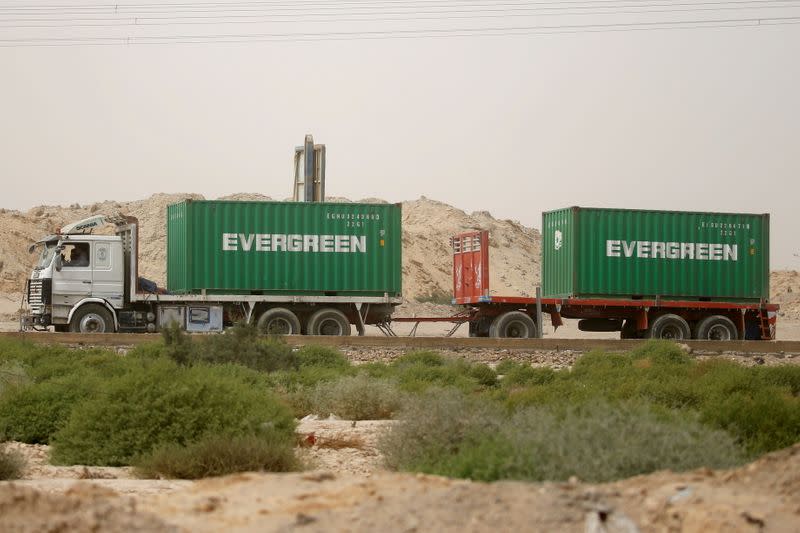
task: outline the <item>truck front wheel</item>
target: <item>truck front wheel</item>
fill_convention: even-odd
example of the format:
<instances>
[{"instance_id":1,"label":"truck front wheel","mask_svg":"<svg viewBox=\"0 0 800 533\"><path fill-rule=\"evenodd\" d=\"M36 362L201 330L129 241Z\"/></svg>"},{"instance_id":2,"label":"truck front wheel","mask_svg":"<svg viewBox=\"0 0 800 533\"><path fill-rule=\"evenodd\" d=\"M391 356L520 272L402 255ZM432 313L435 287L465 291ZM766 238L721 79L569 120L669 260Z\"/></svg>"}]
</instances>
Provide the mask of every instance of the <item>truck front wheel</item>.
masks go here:
<instances>
[{"instance_id":1,"label":"truck front wheel","mask_svg":"<svg viewBox=\"0 0 800 533\"><path fill-rule=\"evenodd\" d=\"M78 309L74 314L69 325L70 332L77 333L114 333L114 322L113 317L109 311L104 307L98 304L86 304Z\"/></svg>"}]
</instances>

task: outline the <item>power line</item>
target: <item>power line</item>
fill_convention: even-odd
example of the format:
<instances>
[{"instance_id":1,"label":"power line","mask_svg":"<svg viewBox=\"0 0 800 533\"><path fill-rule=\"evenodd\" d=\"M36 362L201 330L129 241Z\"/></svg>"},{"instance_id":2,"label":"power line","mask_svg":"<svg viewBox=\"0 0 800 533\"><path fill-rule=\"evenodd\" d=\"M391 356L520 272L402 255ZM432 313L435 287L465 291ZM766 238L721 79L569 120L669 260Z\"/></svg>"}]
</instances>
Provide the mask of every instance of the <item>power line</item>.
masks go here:
<instances>
[{"instance_id":1,"label":"power line","mask_svg":"<svg viewBox=\"0 0 800 533\"><path fill-rule=\"evenodd\" d=\"M750 26L779 25L789 25L800 24L800 17L774 17L766 18L703 20L690 20L666 22L652 22L564 25L484 28L406 30L301 33L211 34L162 36L117 37L36 38L26 39L0 39L0 47L40 46L118 45L228 43L268 41L289 42L344 40L429 38L436 37L474 37L598 32L642 31L682 29L723 28Z\"/></svg>"},{"instance_id":2,"label":"power line","mask_svg":"<svg viewBox=\"0 0 800 533\"><path fill-rule=\"evenodd\" d=\"M373 13L340 13L276 14L270 16L276 18L264 19L265 14L225 14L209 15L160 13L156 16L76 17L47 18L38 16L25 18L2 18L8 15L0 15L0 28L41 28L149 26L216 24L252 24L298 22L387 22L421 20L500 18L504 17L596 15L643 14L658 14L715 11L731 11L765 9L797 9L799 0L780 0L776 3L766 0L711 1L688 3L653 3L630 6L626 3L605 0L600 2L603 6L534 7L502 9L419 11L381 11ZM570 12L575 9L590 9L595 11ZM337 17L341 18L303 18L308 17ZM37 22L37 24L19 24L23 22ZM541 9L549 12L539 13Z\"/></svg>"},{"instance_id":3,"label":"power line","mask_svg":"<svg viewBox=\"0 0 800 533\"><path fill-rule=\"evenodd\" d=\"M103 15L185 13L237 12L276 12L280 11L303 12L318 10L326 11L383 10L389 5L396 9L413 10L443 10L452 11L456 8L465 8L470 11L498 10L496 8L519 9L565 9L568 5L575 9L597 9L604 6L630 7L634 8L663 7L665 1L646 0L642 2L631 0L559 0L543 2L517 1L516 2L479 0L474 2L431 0L425 2L402 0L372 0L368 2L338 2L332 6L330 2L322 3L300 3L258 2L222 4L189 3L183 4L123 4L107 6L93 5L78 6L26 7L0 7L0 13L3 17L9 14L44 15L56 15L61 16L91 14ZM677 2L668 0L667 6L723 5L737 4L762 5L792 3L797 0L733 0L710 2ZM78 10L77 14L70 11Z\"/></svg>"},{"instance_id":4,"label":"power line","mask_svg":"<svg viewBox=\"0 0 800 533\"><path fill-rule=\"evenodd\" d=\"M408 16L375 17L370 15L356 18L294 18L268 19L263 15L199 16L133 17L97 19L78 18L74 19L43 19L38 22L56 22L56 24L3 24L7 22L19 22L36 19L0 19L0 28L22 29L35 28L121 27L144 26L239 24L290 23L308 22L317 23L366 22L397 22L439 20L469 20L493 18L509 18L509 14L498 14L494 13L476 14L456 14L445 16L423 14ZM720 11L735 11L776 8L783 9L799 9L800 5L791 7L779 6L747 7L743 6L665 9L596 11L579 13L569 12L515 15L515 17L547 17L625 15L638 15ZM383 15L406 15L407 13L390 13Z\"/></svg>"}]
</instances>

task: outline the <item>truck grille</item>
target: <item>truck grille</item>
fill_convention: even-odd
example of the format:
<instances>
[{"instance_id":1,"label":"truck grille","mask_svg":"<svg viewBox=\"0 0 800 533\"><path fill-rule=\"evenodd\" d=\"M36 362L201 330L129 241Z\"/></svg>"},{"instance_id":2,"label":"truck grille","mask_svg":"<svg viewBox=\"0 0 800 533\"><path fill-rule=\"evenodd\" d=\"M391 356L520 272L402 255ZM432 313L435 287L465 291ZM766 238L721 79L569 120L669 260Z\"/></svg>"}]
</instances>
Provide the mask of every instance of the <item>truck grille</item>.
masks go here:
<instances>
[{"instance_id":1,"label":"truck grille","mask_svg":"<svg viewBox=\"0 0 800 533\"><path fill-rule=\"evenodd\" d=\"M52 280L48 279L33 279L28 281L27 302L32 307L37 307L49 304L51 303L51 292Z\"/></svg>"}]
</instances>

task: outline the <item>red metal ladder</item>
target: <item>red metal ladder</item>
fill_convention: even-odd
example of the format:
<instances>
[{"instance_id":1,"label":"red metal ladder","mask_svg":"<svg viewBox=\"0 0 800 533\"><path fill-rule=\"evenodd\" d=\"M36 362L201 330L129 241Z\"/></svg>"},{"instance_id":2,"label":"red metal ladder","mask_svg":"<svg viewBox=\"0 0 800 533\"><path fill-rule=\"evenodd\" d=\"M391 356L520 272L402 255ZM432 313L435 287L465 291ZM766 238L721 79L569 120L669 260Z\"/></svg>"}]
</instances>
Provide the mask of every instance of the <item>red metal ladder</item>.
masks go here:
<instances>
[{"instance_id":1,"label":"red metal ladder","mask_svg":"<svg viewBox=\"0 0 800 533\"><path fill-rule=\"evenodd\" d=\"M770 323L770 319L768 311L764 309L759 309L759 316L760 334L762 340L773 340L774 336L774 331L773 327Z\"/></svg>"}]
</instances>

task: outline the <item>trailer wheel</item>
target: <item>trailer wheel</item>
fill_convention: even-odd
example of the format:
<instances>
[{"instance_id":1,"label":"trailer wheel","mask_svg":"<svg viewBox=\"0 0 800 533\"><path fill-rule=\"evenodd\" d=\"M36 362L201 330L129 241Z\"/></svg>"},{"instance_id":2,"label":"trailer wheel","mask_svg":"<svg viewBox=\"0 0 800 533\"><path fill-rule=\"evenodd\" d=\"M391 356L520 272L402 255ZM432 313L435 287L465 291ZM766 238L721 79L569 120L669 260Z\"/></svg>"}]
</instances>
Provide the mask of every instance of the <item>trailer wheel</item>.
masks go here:
<instances>
[{"instance_id":1,"label":"trailer wheel","mask_svg":"<svg viewBox=\"0 0 800 533\"><path fill-rule=\"evenodd\" d=\"M347 336L351 335L351 325L344 313L337 309L333 308L325 308L317 311L311 315L307 323L307 334L314 335Z\"/></svg>"},{"instance_id":2,"label":"trailer wheel","mask_svg":"<svg viewBox=\"0 0 800 533\"><path fill-rule=\"evenodd\" d=\"M518 311L513 311L502 314L493 321L489 330L489 336L495 338L534 338L538 335L535 323L533 319L525 313Z\"/></svg>"},{"instance_id":3,"label":"trailer wheel","mask_svg":"<svg viewBox=\"0 0 800 533\"><path fill-rule=\"evenodd\" d=\"M673 314L664 314L655 319L650 326L647 333L647 338L653 338L673 340L683 340L691 338L691 331L687 322L680 316Z\"/></svg>"},{"instance_id":4,"label":"trailer wheel","mask_svg":"<svg viewBox=\"0 0 800 533\"><path fill-rule=\"evenodd\" d=\"M257 328L260 333L270 335L279 335L300 334L301 330L300 322L297 316L289 309L277 307L269 309L260 316L257 322Z\"/></svg>"},{"instance_id":5,"label":"trailer wheel","mask_svg":"<svg viewBox=\"0 0 800 533\"><path fill-rule=\"evenodd\" d=\"M737 340L739 336L736 326L728 317L720 315L714 315L702 319L697 325L695 333L695 338L702 340L711 340L720 341Z\"/></svg>"},{"instance_id":6,"label":"trailer wheel","mask_svg":"<svg viewBox=\"0 0 800 533\"><path fill-rule=\"evenodd\" d=\"M113 317L109 311L101 305L97 304L86 304L78 309L74 314L70 322L69 327L70 332L77 333L114 333L114 322Z\"/></svg>"}]
</instances>

